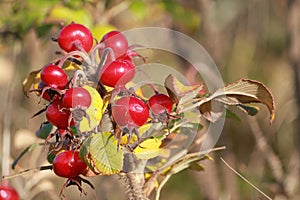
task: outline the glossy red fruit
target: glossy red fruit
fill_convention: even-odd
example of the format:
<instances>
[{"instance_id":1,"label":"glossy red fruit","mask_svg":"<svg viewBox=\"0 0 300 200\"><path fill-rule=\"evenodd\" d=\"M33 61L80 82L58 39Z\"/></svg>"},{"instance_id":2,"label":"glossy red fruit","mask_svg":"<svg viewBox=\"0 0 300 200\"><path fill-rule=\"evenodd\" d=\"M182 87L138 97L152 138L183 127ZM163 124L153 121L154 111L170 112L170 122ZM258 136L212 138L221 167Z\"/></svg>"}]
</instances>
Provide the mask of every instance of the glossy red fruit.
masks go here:
<instances>
[{"instance_id":1,"label":"glossy red fruit","mask_svg":"<svg viewBox=\"0 0 300 200\"><path fill-rule=\"evenodd\" d=\"M147 120L149 116L149 111L147 106L145 102L140 99L139 98L130 96L131 97L123 97L117 100L113 106L112 109L112 115L116 123L121 127L127 127L130 129L132 128L141 126L146 123Z\"/></svg>"},{"instance_id":2,"label":"glossy red fruit","mask_svg":"<svg viewBox=\"0 0 300 200\"><path fill-rule=\"evenodd\" d=\"M132 62L130 62L127 60L122 60L118 59L103 67L103 69L99 74L101 84L102 83L107 86L111 87L115 87L118 83L119 86L124 85L133 79L135 75L135 67Z\"/></svg>"},{"instance_id":3,"label":"glossy red fruit","mask_svg":"<svg viewBox=\"0 0 300 200\"><path fill-rule=\"evenodd\" d=\"M63 97L63 105L68 108L87 108L90 106L91 102L91 96L89 92L84 88L80 87L76 87L66 90L66 91Z\"/></svg>"},{"instance_id":4,"label":"glossy red fruit","mask_svg":"<svg viewBox=\"0 0 300 200\"><path fill-rule=\"evenodd\" d=\"M67 75L61 68L54 64L49 64L45 66L44 66L41 72L41 79L44 84L54 89L64 89L68 82L68 77Z\"/></svg>"},{"instance_id":5,"label":"glossy red fruit","mask_svg":"<svg viewBox=\"0 0 300 200\"><path fill-rule=\"evenodd\" d=\"M60 153L54 158L52 165L54 173L58 176L68 178L73 178L78 176L82 173L84 172L87 167L86 163L79 157L79 152L77 151L68 150Z\"/></svg>"},{"instance_id":6,"label":"glossy red fruit","mask_svg":"<svg viewBox=\"0 0 300 200\"><path fill-rule=\"evenodd\" d=\"M0 200L19 200L20 198L18 194L15 189L9 186L1 185L0 188Z\"/></svg>"},{"instance_id":7,"label":"glossy red fruit","mask_svg":"<svg viewBox=\"0 0 300 200\"><path fill-rule=\"evenodd\" d=\"M63 106L61 101L55 101L49 105L46 110L46 117L49 122L57 127L57 128L62 129L66 129L69 127L69 123L70 113L69 109L68 109L64 107Z\"/></svg>"},{"instance_id":8,"label":"glossy red fruit","mask_svg":"<svg viewBox=\"0 0 300 200\"><path fill-rule=\"evenodd\" d=\"M60 47L67 52L69 52L79 50L81 50L77 48L82 48L87 52L89 52L93 45L93 37L91 32L88 28L81 24L73 23L70 24L62 28L59 33L58 36L57 40Z\"/></svg>"},{"instance_id":9,"label":"glossy red fruit","mask_svg":"<svg viewBox=\"0 0 300 200\"><path fill-rule=\"evenodd\" d=\"M164 94L155 94L148 100L148 104L153 114L158 115L164 113L168 113L168 114L172 111L173 103L170 97Z\"/></svg>"},{"instance_id":10,"label":"glossy red fruit","mask_svg":"<svg viewBox=\"0 0 300 200\"><path fill-rule=\"evenodd\" d=\"M124 34L118 31L110 31L104 35L101 41L105 46L105 48L110 48L112 49L114 53L116 58L121 57L119 56L125 55L128 49L128 42Z\"/></svg>"}]
</instances>

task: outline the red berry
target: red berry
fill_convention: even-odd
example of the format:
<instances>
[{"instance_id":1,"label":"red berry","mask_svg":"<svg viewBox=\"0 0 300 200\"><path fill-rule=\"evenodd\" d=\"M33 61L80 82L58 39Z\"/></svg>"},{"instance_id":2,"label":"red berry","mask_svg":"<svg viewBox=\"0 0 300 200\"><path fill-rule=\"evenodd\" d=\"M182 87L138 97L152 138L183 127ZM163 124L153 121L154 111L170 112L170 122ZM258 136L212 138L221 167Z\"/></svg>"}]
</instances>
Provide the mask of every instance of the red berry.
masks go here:
<instances>
[{"instance_id":1,"label":"red berry","mask_svg":"<svg viewBox=\"0 0 300 200\"><path fill-rule=\"evenodd\" d=\"M151 97L150 98L148 101L149 106L152 113L157 115L168 112L167 113L169 114L172 111L173 103L169 96L168 96L164 94L156 94Z\"/></svg>"},{"instance_id":2,"label":"red berry","mask_svg":"<svg viewBox=\"0 0 300 200\"><path fill-rule=\"evenodd\" d=\"M73 178L78 176L83 172L84 172L87 167L86 163L79 157L79 152L77 151L68 150L60 153L55 157L52 164L53 164L53 170L55 174L61 177L69 178Z\"/></svg>"},{"instance_id":3,"label":"red berry","mask_svg":"<svg viewBox=\"0 0 300 200\"><path fill-rule=\"evenodd\" d=\"M19 200L20 198L18 194L15 189L9 186L1 185L0 188L0 200Z\"/></svg>"},{"instance_id":4,"label":"red berry","mask_svg":"<svg viewBox=\"0 0 300 200\"><path fill-rule=\"evenodd\" d=\"M104 66L102 71L99 74L101 84L102 83L107 86L111 87L115 87L117 84L120 85L124 85L133 79L135 75L135 68L132 62L130 62L127 60L123 60L117 59L119 60L115 60L109 64Z\"/></svg>"},{"instance_id":5,"label":"red berry","mask_svg":"<svg viewBox=\"0 0 300 200\"><path fill-rule=\"evenodd\" d=\"M112 115L115 121L118 125L122 127L125 126L129 128L130 129L136 127L143 126L141 125L145 124L149 116L149 111L147 105L140 99L139 98L130 96L131 97L123 97L117 100L113 106L112 109Z\"/></svg>"},{"instance_id":6,"label":"red berry","mask_svg":"<svg viewBox=\"0 0 300 200\"><path fill-rule=\"evenodd\" d=\"M113 51L116 58L117 58L125 54L127 54L126 53L128 49L128 42L126 38L121 32L117 31L110 31L104 35L101 41L105 46L105 48L111 48Z\"/></svg>"},{"instance_id":7,"label":"red berry","mask_svg":"<svg viewBox=\"0 0 300 200\"><path fill-rule=\"evenodd\" d=\"M68 77L67 75L61 68L54 64L49 64L45 66L44 66L41 72L41 79L43 82L45 84L50 87L54 89L64 89L68 82Z\"/></svg>"},{"instance_id":8,"label":"red berry","mask_svg":"<svg viewBox=\"0 0 300 200\"><path fill-rule=\"evenodd\" d=\"M62 28L59 33L58 36L57 40L60 47L67 52L69 52L79 50L81 50L77 47L82 48L87 52L89 52L93 45L93 37L91 32L88 28L81 24L73 23L70 24Z\"/></svg>"},{"instance_id":9,"label":"red berry","mask_svg":"<svg viewBox=\"0 0 300 200\"><path fill-rule=\"evenodd\" d=\"M91 102L91 96L89 92L84 88L80 87L74 87L76 88L71 88L67 90L66 91L63 98L63 105L68 108L76 108L80 107L87 108L90 106Z\"/></svg>"},{"instance_id":10,"label":"red berry","mask_svg":"<svg viewBox=\"0 0 300 200\"><path fill-rule=\"evenodd\" d=\"M61 101L55 101L49 105L46 110L46 117L49 122L57 127L57 128L62 129L67 129L69 125L70 111L66 108L64 108Z\"/></svg>"}]
</instances>

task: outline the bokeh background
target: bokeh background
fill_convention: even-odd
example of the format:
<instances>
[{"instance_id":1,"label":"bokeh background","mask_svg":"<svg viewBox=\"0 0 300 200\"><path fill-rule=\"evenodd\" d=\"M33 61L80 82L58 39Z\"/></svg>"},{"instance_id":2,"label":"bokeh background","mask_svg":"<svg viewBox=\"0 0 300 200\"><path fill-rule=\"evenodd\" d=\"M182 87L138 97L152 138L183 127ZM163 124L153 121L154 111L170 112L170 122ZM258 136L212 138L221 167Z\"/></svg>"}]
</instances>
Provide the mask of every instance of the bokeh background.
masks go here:
<instances>
[{"instance_id":1,"label":"bokeh background","mask_svg":"<svg viewBox=\"0 0 300 200\"><path fill-rule=\"evenodd\" d=\"M44 117L30 118L42 106L37 104L38 99L27 99L22 92L22 81L30 71L41 68L45 64L57 57L54 53L59 47L50 39L56 36L61 23L77 22L82 23L92 29L98 39L108 30L117 29L124 31L134 28L152 26L170 28L181 32L195 39L206 49L216 63L226 84L242 78L254 79L264 83L273 93L276 105L276 118L273 124L269 124L268 111L262 107L257 117L249 117L237 110L232 110L240 116L240 120L227 119L217 146L226 146L227 149L211 154L215 161L204 161L205 171L199 172L188 170L173 176L162 191L161 199L183 200L248 199L264 199L264 197L229 169L220 159L221 157L236 170L273 199L300 199L300 159L299 155L300 149L299 131L300 119L300 0L294 0L191 0L187 1L183 0L75 0L0 0L0 95L1 99L0 110L0 143L2 148L3 133L11 133L10 163L30 144L43 141L35 138L35 133ZM55 176L50 170L31 173L11 179L9 184L16 188L23 199L59 199L58 194L65 180ZM98 199L126 199L117 177L102 177L98 176L90 179L96 187ZM38 148L24 156L15 171L10 170L10 175L25 169L34 168L46 164L46 151L42 148ZM81 199L76 187L71 187L65 190L69 199ZM90 194L82 199L93 199L93 192L85 187ZM7 161L0 156L1 166L6 166ZM0 175L7 175L7 169Z\"/></svg>"}]
</instances>

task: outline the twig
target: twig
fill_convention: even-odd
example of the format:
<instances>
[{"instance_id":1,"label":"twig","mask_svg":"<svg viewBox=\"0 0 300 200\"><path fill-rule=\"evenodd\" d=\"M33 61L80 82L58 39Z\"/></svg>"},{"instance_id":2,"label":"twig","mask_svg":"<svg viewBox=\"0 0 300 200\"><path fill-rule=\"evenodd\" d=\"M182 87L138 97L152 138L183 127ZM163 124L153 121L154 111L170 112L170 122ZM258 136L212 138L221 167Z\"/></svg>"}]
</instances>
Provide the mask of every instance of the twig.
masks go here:
<instances>
[{"instance_id":1,"label":"twig","mask_svg":"<svg viewBox=\"0 0 300 200\"><path fill-rule=\"evenodd\" d=\"M249 181L242 175L234 169L221 157L220 156L220 160L231 170L243 180L256 190L266 198L266 199L271 200L273 199L271 198L262 191L257 187Z\"/></svg>"},{"instance_id":2,"label":"twig","mask_svg":"<svg viewBox=\"0 0 300 200\"><path fill-rule=\"evenodd\" d=\"M10 128L11 124L11 116L12 96L12 92L11 92L13 87L9 89L7 89L7 91L6 108L4 113L3 120L3 132L2 151L2 176L9 174L10 165L9 162L10 155L10 151L11 145L10 147L11 139L11 132Z\"/></svg>"},{"instance_id":3,"label":"twig","mask_svg":"<svg viewBox=\"0 0 300 200\"><path fill-rule=\"evenodd\" d=\"M164 178L160 184L157 189L156 194L155 200L159 200L161 191L163 187L171 177L173 175L171 174L168 175Z\"/></svg>"},{"instance_id":4,"label":"twig","mask_svg":"<svg viewBox=\"0 0 300 200\"><path fill-rule=\"evenodd\" d=\"M288 12L287 10L288 15L287 22L288 22L289 51L289 61L292 67L294 74L293 72L294 78L294 90L296 102L297 112L297 118L295 121L295 130L299 130L300 116L300 92L299 94L300 86L300 50L299 48L300 42L299 38L300 34L299 28L300 22L300 16L299 11L300 5L299 1L293 0L289 0L288 3ZM300 153L300 137L297 131L295 133L295 137L297 141L298 151L299 155Z\"/></svg>"},{"instance_id":5,"label":"twig","mask_svg":"<svg viewBox=\"0 0 300 200\"><path fill-rule=\"evenodd\" d=\"M250 117L248 117L249 124L250 128L254 135L258 148L262 153L267 161L272 171L274 177L278 183L282 183L283 173L283 169L282 164L280 160L276 155L270 146L268 145L266 140L260 128L256 118Z\"/></svg>"},{"instance_id":6,"label":"twig","mask_svg":"<svg viewBox=\"0 0 300 200\"><path fill-rule=\"evenodd\" d=\"M101 21L100 22L100 23L104 23L109 21L114 17L123 11L124 11L129 8L130 4L130 2L128 1L122 1L122 2L113 7L104 13L104 14Z\"/></svg>"},{"instance_id":7,"label":"twig","mask_svg":"<svg viewBox=\"0 0 300 200\"><path fill-rule=\"evenodd\" d=\"M9 179L24 175L29 174L27 173L37 172L45 170L52 170L52 165L46 165L48 166L43 166L36 168L28 169L15 174L5 176L1 177L5 180L5 179Z\"/></svg>"}]
</instances>

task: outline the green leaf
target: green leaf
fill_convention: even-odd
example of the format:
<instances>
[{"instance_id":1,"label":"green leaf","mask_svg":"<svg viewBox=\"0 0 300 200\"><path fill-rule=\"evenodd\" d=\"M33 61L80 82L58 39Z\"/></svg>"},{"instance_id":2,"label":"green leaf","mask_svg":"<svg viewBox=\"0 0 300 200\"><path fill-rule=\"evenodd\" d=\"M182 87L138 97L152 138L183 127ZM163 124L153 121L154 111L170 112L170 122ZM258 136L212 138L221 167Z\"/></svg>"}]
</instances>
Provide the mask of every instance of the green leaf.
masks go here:
<instances>
[{"instance_id":1,"label":"green leaf","mask_svg":"<svg viewBox=\"0 0 300 200\"><path fill-rule=\"evenodd\" d=\"M259 111L260 110L259 107L253 105L247 104L242 104L237 106L239 107L238 108L245 112L251 116L252 116L256 115Z\"/></svg>"},{"instance_id":2,"label":"green leaf","mask_svg":"<svg viewBox=\"0 0 300 200\"><path fill-rule=\"evenodd\" d=\"M115 174L120 172L123 166L123 152L121 148L118 148L118 142L112 134L108 132L99 133L93 134L87 138L85 140L82 145L80 149L80 156L87 164L92 171L97 174L106 175L110 175Z\"/></svg>"},{"instance_id":3,"label":"green leaf","mask_svg":"<svg viewBox=\"0 0 300 200\"><path fill-rule=\"evenodd\" d=\"M145 19L147 15L147 9L148 9L146 4L142 1L138 0L134 0L131 4L129 10L130 8L130 10L134 16L134 19L141 20Z\"/></svg>"},{"instance_id":4,"label":"green leaf","mask_svg":"<svg viewBox=\"0 0 300 200\"><path fill-rule=\"evenodd\" d=\"M182 4L177 1L176 1L165 0L161 1L164 8L164 9L172 15L172 19L173 19L175 23L180 23L178 24L183 25L191 29L195 29L200 26L198 25L201 23L201 19L200 16L197 11L194 10L182 5Z\"/></svg>"},{"instance_id":5,"label":"green leaf","mask_svg":"<svg viewBox=\"0 0 300 200\"><path fill-rule=\"evenodd\" d=\"M49 135L53 127L54 126L50 123L43 123L40 128L36 131L36 136L42 139L46 139Z\"/></svg>"},{"instance_id":6,"label":"green leaf","mask_svg":"<svg viewBox=\"0 0 300 200\"><path fill-rule=\"evenodd\" d=\"M38 147L42 146L43 145L45 144L43 143L35 143L30 145L14 160L14 162L12 164L12 169L15 169L15 167L21 158L27 153L37 148Z\"/></svg>"},{"instance_id":7,"label":"green leaf","mask_svg":"<svg viewBox=\"0 0 300 200\"><path fill-rule=\"evenodd\" d=\"M241 122L241 120L236 114L231 111L227 109L226 112L226 118L232 119L237 121L240 122Z\"/></svg>"},{"instance_id":8,"label":"green leaf","mask_svg":"<svg viewBox=\"0 0 300 200\"><path fill-rule=\"evenodd\" d=\"M54 25L50 24L40 24L42 25L37 25L35 29L36 32L38 37L42 37L48 33L52 27Z\"/></svg>"}]
</instances>

